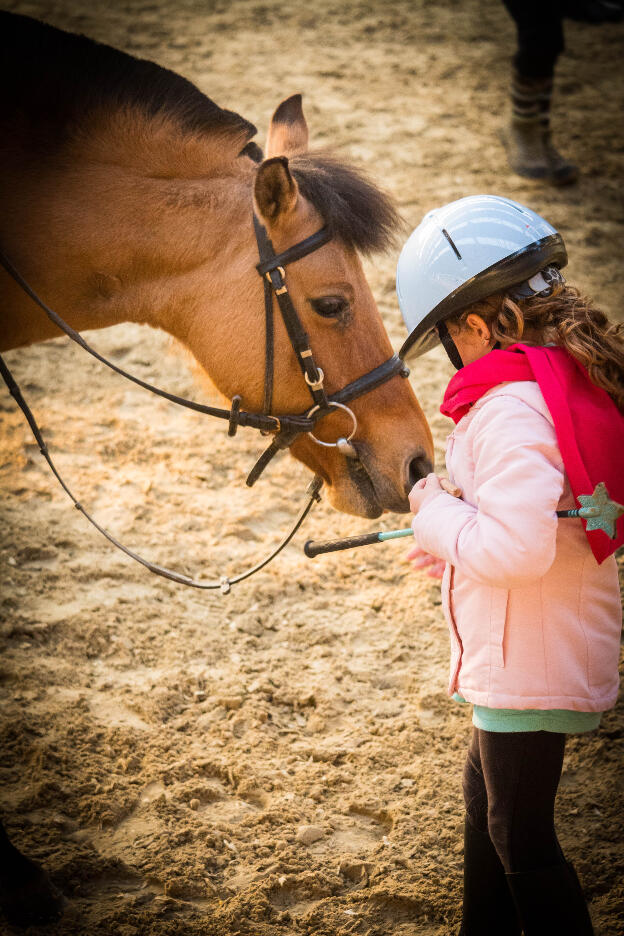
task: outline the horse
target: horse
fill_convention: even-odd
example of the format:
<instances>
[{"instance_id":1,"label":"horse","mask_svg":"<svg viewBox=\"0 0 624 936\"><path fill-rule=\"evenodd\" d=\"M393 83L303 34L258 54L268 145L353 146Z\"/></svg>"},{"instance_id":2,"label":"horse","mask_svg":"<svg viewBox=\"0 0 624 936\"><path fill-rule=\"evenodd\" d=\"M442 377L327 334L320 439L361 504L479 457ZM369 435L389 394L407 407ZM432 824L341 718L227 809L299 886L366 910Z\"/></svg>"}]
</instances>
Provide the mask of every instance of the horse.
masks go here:
<instances>
[{"instance_id":1,"label":"horse","mask_svg":"<svg viewBox=\"0 0 624 936\"><path fill-rule=\"evenodd\" d=\"M363 270L361 257L389 247L401 220L393 202L361 170L332 154L311 151L300 95L290 96L277 107L269 126L265 157L253 139L257 129L246 119L217 105L186 79L157 65L26 17L0 12L3 104L0 110L0 248L37 292L77 332L133 321L166 331L188 349L219 391L227 398L240 397L247 410L260 412L266 402L265 304L257 270L258 252L253 216L280 254L326 227L328 233L320 247L289 264L286 278L289 293L304 328L328 394L377 368L392 355L391 345ZM369 517L408 510L407 494L415 482L432 468L432 434L409 382L397 373L349 402L357 423L349 458L337 447L320 446L308 433L298 433L289 446L291 454L323 479L330 503L340 511ZM61 902L40 866L19 854L0 827L0 887L5 913L18 925L56 916ZM55 338L59 330L4 269L0 271L0 352ZM270 413L292 414L311 410L310 392L282 317L275 315L273 339L275 366ZM331 407L314 426L319 441L345 436L348 421L343 411Z\"/></svg>"}]
</instances>

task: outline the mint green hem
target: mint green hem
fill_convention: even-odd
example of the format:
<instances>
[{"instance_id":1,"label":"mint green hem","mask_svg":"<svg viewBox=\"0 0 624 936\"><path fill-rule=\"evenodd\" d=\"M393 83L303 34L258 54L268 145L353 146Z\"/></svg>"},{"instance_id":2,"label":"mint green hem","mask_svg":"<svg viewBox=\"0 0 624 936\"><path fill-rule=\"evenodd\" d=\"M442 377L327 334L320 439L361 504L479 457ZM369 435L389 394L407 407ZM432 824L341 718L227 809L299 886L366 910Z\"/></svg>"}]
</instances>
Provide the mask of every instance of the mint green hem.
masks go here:
<instances>
[{"instance_id":1,"label":"mint green hem","mask_svg":"<svg viewBox=\"0 0 624 936\"><path fill-rule=\"evenodd\" d=\"M588 712L560 709L542 710L498 709L477 705L473 705L473 723L477 728L492 732L512 732L547 731L559 733L572 734L595 730L600 723L603 712ZM465 699L456 692L452 697L455 701L466 703Z\"/></svg>"}]
</instances>

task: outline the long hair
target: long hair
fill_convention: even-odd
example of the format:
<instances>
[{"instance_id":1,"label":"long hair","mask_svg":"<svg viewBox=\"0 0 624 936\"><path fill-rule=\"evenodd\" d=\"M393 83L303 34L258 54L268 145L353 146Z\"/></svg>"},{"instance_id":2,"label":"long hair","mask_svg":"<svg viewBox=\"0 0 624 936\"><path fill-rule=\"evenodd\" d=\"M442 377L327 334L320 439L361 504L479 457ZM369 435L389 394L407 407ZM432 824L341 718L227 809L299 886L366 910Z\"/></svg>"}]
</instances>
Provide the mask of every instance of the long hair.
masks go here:
<instances>
[{"instance_id":1,"label":"long hair","mask_svg":"<svg viewBox=\"0 0 624 936\"><path fill-rule=\"evenodd\" d=\"M490 329L493 338L504 348L516 342L539 346L553 344L564 348L585 367L592 382L607 391L620 409L624 409L624 325L613 323L575 288L566 284L557 288L547 297L533 297L515 301L503 294L496 294L474 304L452 319L460 328L464 327L467 316L472 312L481 316Z\"/></svg>"}]
</instances>

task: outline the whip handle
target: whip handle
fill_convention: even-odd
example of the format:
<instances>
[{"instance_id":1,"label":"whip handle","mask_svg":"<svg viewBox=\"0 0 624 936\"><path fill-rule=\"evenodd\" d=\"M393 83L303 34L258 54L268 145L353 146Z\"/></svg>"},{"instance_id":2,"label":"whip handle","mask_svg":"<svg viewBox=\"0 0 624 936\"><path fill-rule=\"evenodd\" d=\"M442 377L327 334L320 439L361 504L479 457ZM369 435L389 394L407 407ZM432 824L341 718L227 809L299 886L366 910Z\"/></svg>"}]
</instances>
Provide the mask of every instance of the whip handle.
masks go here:
<instances>
[{"instance_id":1,"label":"whip handle","mask_svg":"<svg viewBox=\"0 0 624 936\"><path fill-rule=\"evenodd\" d=\"M317 542L310 540L305 543L304 552L308 558L312 558L320 554L347 549L359 546L367 545L379 542L379 534L377 532L324 542Z\"/></svg>"}]
</instances>

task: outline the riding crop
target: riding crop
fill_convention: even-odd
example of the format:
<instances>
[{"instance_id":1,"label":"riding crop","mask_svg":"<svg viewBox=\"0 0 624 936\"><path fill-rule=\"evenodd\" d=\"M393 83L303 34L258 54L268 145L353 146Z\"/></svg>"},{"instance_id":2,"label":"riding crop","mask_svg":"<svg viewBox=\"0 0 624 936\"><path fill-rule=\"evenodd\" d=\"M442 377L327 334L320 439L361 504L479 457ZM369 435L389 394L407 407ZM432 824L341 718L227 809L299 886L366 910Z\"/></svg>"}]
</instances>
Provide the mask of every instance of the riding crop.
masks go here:
<instances>
[{"instance_id":1,"label":"riding crop","mask_svg":"<svg viewBox=\"0 0 624 936\"><path fill-rule=\"evenodd\" d=\"M558 518L580 518L586 520L586 530L602 530L612 539L616 539L616 520L624 514L624 506L610 499L605 483L601 482L595 488L593 494L579 496L580 508L556 511ZM321 554L407 537L413 535L412 527L402 529L373 532L335 540L318 543L310 540L305 543L304 552L309 559ZM441 486L454 496L461 496L460 490L445 479L441 479Z\"/></svg>"}]
</instances>

